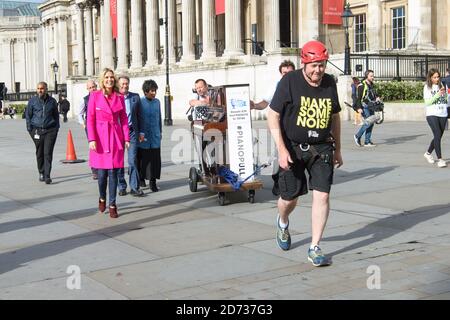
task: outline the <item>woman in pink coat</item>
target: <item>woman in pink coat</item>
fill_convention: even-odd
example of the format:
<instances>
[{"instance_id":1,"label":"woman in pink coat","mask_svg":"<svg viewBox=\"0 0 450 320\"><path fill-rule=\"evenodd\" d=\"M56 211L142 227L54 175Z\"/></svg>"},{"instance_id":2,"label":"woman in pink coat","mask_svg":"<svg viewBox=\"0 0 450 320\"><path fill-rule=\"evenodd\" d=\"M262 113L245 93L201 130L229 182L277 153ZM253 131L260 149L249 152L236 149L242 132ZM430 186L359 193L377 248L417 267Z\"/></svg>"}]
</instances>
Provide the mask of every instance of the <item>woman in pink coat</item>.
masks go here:
<instances>
[{"instance_id":1,"label":"woman in pink coat","mask_svg":"<svg viewBox=\"0 0 450 320\"><path fill-rule=\"evenodd\" d=\"M112 70L107 68L102 71L99 82L101 89L90 93L87 114L87 128L90 152L89 155L89 161L90 167L98 168L99 202L99 211L103 213L106 209L106 192L109 176L109 213L111 218L118 218L116 203L116 198L118 178L117 173L119 169L124 167L124 147L129 148L129 130L124 99L118 92L117 81Z\"/></svg>"}]
</instances>

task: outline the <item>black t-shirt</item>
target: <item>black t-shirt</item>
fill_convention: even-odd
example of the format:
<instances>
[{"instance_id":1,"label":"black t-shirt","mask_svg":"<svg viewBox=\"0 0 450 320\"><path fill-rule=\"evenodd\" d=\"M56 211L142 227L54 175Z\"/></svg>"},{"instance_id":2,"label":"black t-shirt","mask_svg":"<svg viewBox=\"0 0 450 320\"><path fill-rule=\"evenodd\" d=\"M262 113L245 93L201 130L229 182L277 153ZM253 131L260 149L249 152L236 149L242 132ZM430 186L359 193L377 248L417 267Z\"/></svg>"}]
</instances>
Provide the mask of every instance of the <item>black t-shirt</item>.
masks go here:
<instances>
[{"instance_id":1,"label":"black t-shirt","mask_svg":"<svg viewBox=\"0 0 450 320\"><path fill-rule=\"evenodd\" d=\"M324 74L323 78L319 87L314 87L308 84L303 75L303 69L290 72L283 77L279 83L269 107L281 115L281 128L285 142L317 144L325 141L330 136L332 115L341 111L337 91L335 80L329 74Z\"/></svg>"}]
</instances>

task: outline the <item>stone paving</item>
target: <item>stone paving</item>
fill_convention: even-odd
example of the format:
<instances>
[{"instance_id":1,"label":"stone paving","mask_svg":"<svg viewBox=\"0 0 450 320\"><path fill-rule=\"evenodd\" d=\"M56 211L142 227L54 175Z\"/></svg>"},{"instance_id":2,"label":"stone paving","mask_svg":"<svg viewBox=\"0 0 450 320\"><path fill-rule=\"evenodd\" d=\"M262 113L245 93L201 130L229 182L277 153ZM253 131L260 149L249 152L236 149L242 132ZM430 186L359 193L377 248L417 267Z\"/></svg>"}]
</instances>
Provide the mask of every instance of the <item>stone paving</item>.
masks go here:
<instances>
[{"instance_id":1,"label":"stone paving","mask_svg":"<svg viewBox=\"0 0 450 320\"><path fill-rule=\"evenodd\" d=\"M352 139L356 126L344 121L342 133L344 166L336 171L332 194L330 219L321 245L324 251L333 257L333 266L316 269L305 259L310 240L311 198L308 194L299 203L289 222L293 243L291 251L283 252L276 246L275 237L276 198L271 194L270 168L263 172L264 188L256 192L255 204L248 203L246 193L227 194L227 205L219 206L216 195L200 185L197 193L190 193L187 178L190 164L176 164L172 161L180 148L191 142L179 138L188 126L185 121L175 121L174 127L163 127L163 166L159 193L145 189L145 198L118 197L119 220L97 213L97 183L92 180L86 163L67 165L58 161L64 159L68 129L72 129L78 158L87 159L88 149L84 133L74 120L62 125L55 149L52 176L54 183L48 186L38 181L33 143L26 132L24 120L0 120L0 299L332 299L450 299L450 168L441 169L427 163L423 156L432 134L426 122L387 122L375 128L373 135L377 148L357 148ZM67 285L72 264L81 270L81 289L70 290ZM450 139L446 130L443 141L443 155L450 158ZM253 127L265 133L265 121L254 121ZM377 284L375 276L379 270L379 288L369 289L367 284Z\"/></svg>"}]
</instances>

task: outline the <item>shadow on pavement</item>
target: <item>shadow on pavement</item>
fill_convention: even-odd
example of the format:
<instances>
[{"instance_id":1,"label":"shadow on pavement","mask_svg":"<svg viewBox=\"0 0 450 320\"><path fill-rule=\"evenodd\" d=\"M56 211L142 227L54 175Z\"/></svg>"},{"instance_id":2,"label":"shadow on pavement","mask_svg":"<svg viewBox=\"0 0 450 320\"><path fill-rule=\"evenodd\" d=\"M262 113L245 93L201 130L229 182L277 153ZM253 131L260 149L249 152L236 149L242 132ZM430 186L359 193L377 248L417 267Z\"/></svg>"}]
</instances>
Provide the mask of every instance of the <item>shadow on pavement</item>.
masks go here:
<instances>
[{"instance_id":1,"label":"shadow on pavement","mask_svg":"<svg viewBox=\"0 0 450 320\"><path fill-rule=\"evenodd\" d=\"M437 218L446 214L450 213L450 202L449 204L423 207L418 208L378 220L375 221L359 229L340 236L324 237L322 241L343 241L361 238L368 238L356 242L348 246L333 252L329 253L330 258L345 252L365 247L371 244L382 241L409 229L420 223ZM292 248L294 248L311 243L311 237L307 237L309 238L293 243Z\"/></svg>"}]
</instances>

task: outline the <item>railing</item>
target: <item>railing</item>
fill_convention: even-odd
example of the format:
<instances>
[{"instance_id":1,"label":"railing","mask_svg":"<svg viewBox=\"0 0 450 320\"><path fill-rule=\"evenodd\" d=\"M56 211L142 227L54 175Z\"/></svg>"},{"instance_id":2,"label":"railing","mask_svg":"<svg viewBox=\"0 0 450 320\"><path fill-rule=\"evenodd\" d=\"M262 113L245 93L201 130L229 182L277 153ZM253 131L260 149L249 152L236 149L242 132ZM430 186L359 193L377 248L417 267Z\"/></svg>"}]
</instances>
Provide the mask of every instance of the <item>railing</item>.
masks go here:
<instances>
[{"instance_id":1,"label":"railing","mask_svg":"<svg viewBox=\"0 0 450 320\"><path fill-rule=\"evenodd\" d=\"M219 57L223 55L225 48L225 41L223 40L215 40L216 52L216 57Z\"/></svg>"},{"instance_id":2,"label":"railing","mask_svg":"<svg viewBox=\"0 0 450 320\"><path fill-rule=\"evenodd\" d=\"M365 70L370 69L374 71L376 78L383 80L417 80L422 81L426 79L426 76L429 69L434 68L438 69L443 74L445 74L445 70L450 66L450 56L426 55L412 55L390 54L356 54L352 53L350 57L351 62L352 74L359 77L363 77Z\"/></svg>"},{"instance_id":3,"label":"railing","mask_svg":"<svg viewBox=\"0 0 450 320\"><path fill-rule=\"evenodd\" d=\"M176 62L179 62L180 61L183 54L183 46L181 45L179 46L175 46L175 54Z\"/></svg>"},{"instance_id":4,"label":"railing","mask_svg":"<svg viewBox=\"0 0 450 320\"><path fill-rule=\"evenodd\" d=\"M162 63L164 60L164 47L162 46L161 45L157 51L158 60L158 64L162 64Z\"/></svg>"},{"instance_id":5,"label":"railing","mask_svg":"<svg viewBox=\"0 0 450 320\"><path fill-rule=\"evenodd\" d=\"M281 48L298 48L298 42L283 42L279 40L277 40L279 43Z\"/></svg>"},{"instance_id":6,"label":"railing","mask_svg":"<svg viewBox=\"0 0 450 320\"><path fill-rule=\"evenodd\" d=\"M37 93L35 92L23 92L21 93L10 93L6 94L6 101L14 102L23 101L27 101L33 97L37 95ZM48 95L53 96L54 92L55 91L48 91Z\"/></svg>"},{"instance_id":7,"label":"railing","mask_svg":"<svg viewBox=\"0 0 450 320\"><path fill-rule=\"evenodd\" d=\"M196 42L195 44L194 42L195 58L196 60L200 59L203 52L203 46L202 42Z\"/></svg>"},{"instance_id":8,"label":"railing","mask_svg":"<svg viewBox=\"0 0 450 320\"><path fill-rule=\"evenodd\" d=\"M251 43L252 45L252 53L253 55L257 55L261 56L264 52L268 53L267 52L264 48L264 42L262 41L255 41L251 39L244 39L243 42L246 43Z\"/></svg>"},{"instance_id":9,"label":"railing","mask_svg":"<svg viewBox=\"0 0 450 320\"><path fill-rule=\"evenodd\" d=\"M27 101L31 98L38 94L34 91L32 92L8 93L6 95L6 101ZM62 94L66 96L67 96L67 84L58 84L58 94ZM48 94L52 96L55 94L55 90L50 90L49 89Z\"/></svg>"}]
</instances>

